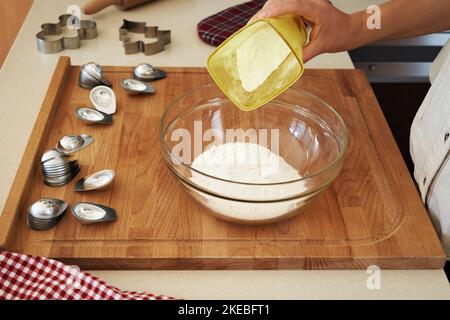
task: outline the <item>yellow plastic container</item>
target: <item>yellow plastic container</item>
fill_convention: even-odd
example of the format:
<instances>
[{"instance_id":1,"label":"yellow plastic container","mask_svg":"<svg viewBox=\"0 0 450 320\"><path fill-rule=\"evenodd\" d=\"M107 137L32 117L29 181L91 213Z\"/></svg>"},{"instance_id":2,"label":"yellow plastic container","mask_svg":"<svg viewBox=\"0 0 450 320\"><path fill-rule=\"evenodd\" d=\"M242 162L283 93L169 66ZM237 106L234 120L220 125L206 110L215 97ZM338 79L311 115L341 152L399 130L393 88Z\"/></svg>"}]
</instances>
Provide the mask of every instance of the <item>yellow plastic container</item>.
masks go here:
<instances>
[{"instance_id":1,"label":"yellow plastic container","mask_svg":"<svg viewBox=\"0 0 450 320\"><path fill-rule=\"evenodd\" d=\"M242 110L247 111L255 110L281 94L300 78L304 71L303 56L303 47L307 40L307 32L303 23L299 18L287 16L286 17L272 18L257 20L249 24L235 33L218 47L209 57L207 63L207 67L209 72L219 87L230 100L238 107ZM264 28L272 28L285 43L287 44L291 51L287 57L277 69L273 71L265 81L253 91L249 92L245 90L239 76L237 65L237 51L239 47L253 35L262 30ZM257 54L269 58L270 52L258 52Z\"/></svg>"}]
</instances>

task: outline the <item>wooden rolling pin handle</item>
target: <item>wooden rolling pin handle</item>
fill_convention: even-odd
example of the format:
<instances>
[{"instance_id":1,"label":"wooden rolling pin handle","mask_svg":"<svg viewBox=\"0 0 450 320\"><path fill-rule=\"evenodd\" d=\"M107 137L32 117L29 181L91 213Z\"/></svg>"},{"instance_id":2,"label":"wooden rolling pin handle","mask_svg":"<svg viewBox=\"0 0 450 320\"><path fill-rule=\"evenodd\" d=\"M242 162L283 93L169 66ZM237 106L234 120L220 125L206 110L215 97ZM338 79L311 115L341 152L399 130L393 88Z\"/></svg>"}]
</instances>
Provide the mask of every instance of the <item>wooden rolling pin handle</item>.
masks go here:
<instances>
[{"instance_id":1,"label":"wooden rolling pin handle","mask_svg":"<svg viewBox=\"0 0 450 320\"><path fill-rule=\"evenodd\" d=\"M124 10L140 5L154 0L122 0L120 2L122 3L118 5L120 9Z\"/></svg>"},{"instance_id":2,"label":"wooden rolling pin handle","mask_svg":"<svg viewBox=\"0 0 450 320\"><path fill-rule=\"evenodd\" d=\"M88 15L96 13L100 11L109 6L114 5L118 6L120 9L125 10L139 5L148 2L152 0L94 0L87 2L83 7L83 12Z\"/></svg>"}]
</instances>

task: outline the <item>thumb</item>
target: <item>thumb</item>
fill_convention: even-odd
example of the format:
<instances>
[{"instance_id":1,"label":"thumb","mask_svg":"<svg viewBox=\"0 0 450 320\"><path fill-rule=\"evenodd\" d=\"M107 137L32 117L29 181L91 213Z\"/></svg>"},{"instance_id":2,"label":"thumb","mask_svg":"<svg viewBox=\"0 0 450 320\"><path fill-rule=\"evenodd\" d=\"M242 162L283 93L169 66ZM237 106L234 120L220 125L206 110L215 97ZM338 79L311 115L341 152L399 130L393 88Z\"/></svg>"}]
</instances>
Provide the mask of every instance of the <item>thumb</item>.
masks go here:
<instances>
[{"instance_id":1,"label":"thumb","mask_svg":"<svg viewBox=\"0 0 450 320\"><path fill-rule=\"evenodd\" d=\"M314 16L316 6L309 1L301 0L269 0L260 11L256 14L256 18L260 19L267 18L282 16L287 15L299 15L307 18Z\"/></svg>"},{"instance_id":2,"label":"thumb","mask_svg":"<svg viewBox=\"0 0 450 320\"><path fill-rule=\"evenodd\" d=\"M312 59L320 54L321 54L320 48L316 42L317 41L313 41L309 43L303 48L303 62L306 63Z\"/></svg>"},{"instance_id":3,"label":"thumb","mask_svg":"<svg viewBox=\"0 0 450 320\"><path fill-rule=\"evenodd\" d=\"M89 1L84 5L82 9L85 14L88 15L94 14L98 12L111 5L118 3L120 1L110 0L93 0Z\"/></svg>"}]
</instances>

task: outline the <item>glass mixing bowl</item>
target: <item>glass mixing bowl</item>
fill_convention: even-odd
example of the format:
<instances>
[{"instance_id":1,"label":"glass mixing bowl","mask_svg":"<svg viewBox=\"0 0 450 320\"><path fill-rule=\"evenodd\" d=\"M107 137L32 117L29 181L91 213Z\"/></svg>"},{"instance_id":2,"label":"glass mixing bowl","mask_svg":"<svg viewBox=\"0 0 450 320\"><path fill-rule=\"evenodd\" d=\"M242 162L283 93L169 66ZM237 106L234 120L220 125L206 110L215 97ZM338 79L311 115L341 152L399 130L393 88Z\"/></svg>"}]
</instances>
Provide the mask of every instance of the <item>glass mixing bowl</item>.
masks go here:
<instances>
[{"instance_id":1,"label":"glass mixing bowl","mask_svg":"<svg viewBox=\"0 0 450 320\"><path fill-rule=\"evenodd\" d=\"M186 192L217 217L241 224L264 224L276 222L289 218L299 213L301 209L329 186L338 175L341 169L348 140L348 133L346 125L336 111L325 102L311 94L301 90L290 89L261 108L251 112L245 112L237 108L213 83L191 91L174 101L166 110L161 121L160 137L163 151L163 157L168 167L179 181ZM200 170L193 163L196 158L211 147L230 142L240 142L255 143L270 150L280 157L296 171L295 178L291 179L292 175L276 174L279 166L275 166L271 181L267 182L255 176L254 182L246 176L245 181L238 178L229 179Z\"/></svg>"}]
</instances>

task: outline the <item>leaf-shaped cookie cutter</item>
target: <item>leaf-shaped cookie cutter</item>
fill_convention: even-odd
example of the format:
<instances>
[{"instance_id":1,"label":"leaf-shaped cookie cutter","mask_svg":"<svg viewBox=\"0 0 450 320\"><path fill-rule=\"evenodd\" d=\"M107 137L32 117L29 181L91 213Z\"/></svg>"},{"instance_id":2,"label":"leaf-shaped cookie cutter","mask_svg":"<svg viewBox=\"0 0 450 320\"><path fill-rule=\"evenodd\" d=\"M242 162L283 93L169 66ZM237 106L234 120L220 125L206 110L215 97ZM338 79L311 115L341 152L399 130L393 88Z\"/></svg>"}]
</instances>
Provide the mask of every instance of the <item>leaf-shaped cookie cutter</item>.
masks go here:
<instances>
[{"instance_id":1,"label":"leaf-shaped cookie cutter","mask_svg":"<svg viewBox=\"0 0 450 320\"><path fill-rule=\"evenodd\" d=\"M36 34L38 51L45 54L52 54L60 52L66 49L77 49L81 47L81 40L90 40L97 37L97 25L95 21L89 20L80 20L80 29L77 29L77 36L73 37L61 37L60 39L52 40L47 39L47 36L56 36L61 34L63 29L67 26L67 22L71 16L70 14L64 14L59 17L59 23L46 23L41 26L41 31Z\"/></svg>"},{"instance_id":2,"label":"leaf-shaped cookie cutter","mask_svg":"<svg viewBox=\"0 0 450 320\"><path fill-rule=\"evenodd\" d=\"M145 22L137 22L131 21L124 19L123 24L119 30L119 39L123 42L123 46L125 50L125 55L133 54L141 52L148 56L156 54L165 50L165 46L171 43L171 30L159 30L159 27L155 26L147 26ZM130 38L128 34L129 33L137 33L144 34L145 38L152 38L157 40L155 41L147 43L141 41L129 42Z\"/></svg>"}]
</instances>

